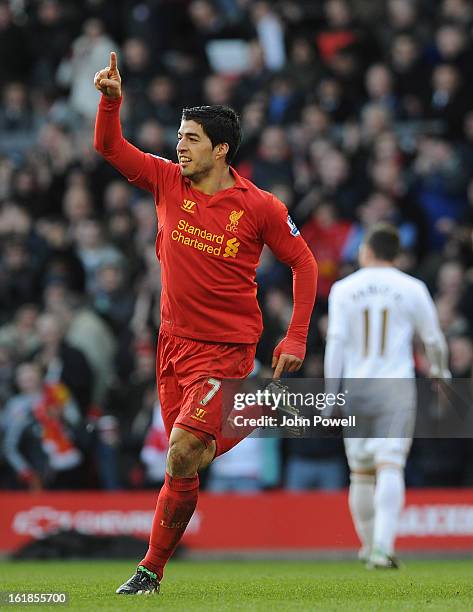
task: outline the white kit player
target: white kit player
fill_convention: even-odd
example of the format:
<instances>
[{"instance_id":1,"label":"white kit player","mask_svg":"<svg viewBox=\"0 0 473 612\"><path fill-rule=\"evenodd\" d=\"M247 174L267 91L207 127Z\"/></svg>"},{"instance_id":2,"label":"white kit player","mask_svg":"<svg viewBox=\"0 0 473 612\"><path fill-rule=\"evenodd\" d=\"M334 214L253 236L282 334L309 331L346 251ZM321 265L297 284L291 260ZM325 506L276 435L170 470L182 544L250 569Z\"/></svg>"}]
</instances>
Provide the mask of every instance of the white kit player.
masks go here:
<instances>
[{"instance_id":1,"label":"white kit player","mask_svg":"<svg viewBox=\"0 0 473 612\"><path fill-rule=\"evenodd\" d=\"M395 227L380 223L369 232L360 248L359 259L361 269L334 284L329 297L329 316L325 362L326 389L338 387L343 377L349 410L356 415L356 429L352 436L345 430L344 442L351 473L349 493L349 505L355 527L362 544L359 556L371 567L397 568L398 563L394 555L394 542L405 493L404 466L411 445L416 403L413 339L416 333L424 343L432 378L449 378L446 343L440 328L434 304L424 283L396 269L394 263L399 253L399 236Z\"/></svg>"}]
</instances>

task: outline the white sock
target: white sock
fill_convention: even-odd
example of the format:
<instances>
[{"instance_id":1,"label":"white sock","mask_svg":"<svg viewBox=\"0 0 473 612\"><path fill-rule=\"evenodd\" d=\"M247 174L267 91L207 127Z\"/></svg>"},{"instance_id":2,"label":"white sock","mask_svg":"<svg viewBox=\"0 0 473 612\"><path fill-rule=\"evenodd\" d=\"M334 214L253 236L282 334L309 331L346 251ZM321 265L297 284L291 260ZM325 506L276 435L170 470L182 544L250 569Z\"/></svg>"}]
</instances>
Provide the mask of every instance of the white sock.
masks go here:
<instances>
[{"instance_id":1,"label":"white sock","mask_svg":"<svg viewBox=\"0 0 473 612\"><path fill-rule=\"evenodd\" d=\"M371 552L373 541L373 531L375 510L374 509L375 475L368 475L352 473L350 478L349 497L349 506L357 534L368 554Z\"/></svg>"},{"instance_id":2,"label":"white sock","mask_svg":"<svg viewBox=\"0 0 473 612\"><path fill-rule=\"evenodd\" d=\"M386 466L378 469L377 474L374 501L375 510L374 529L374 547L391 556L394 551L394 543L397 531L400 513L404 504L405 492L405 486L403 470L399 467L393 466Z\"/></svg>"}]
</instances>

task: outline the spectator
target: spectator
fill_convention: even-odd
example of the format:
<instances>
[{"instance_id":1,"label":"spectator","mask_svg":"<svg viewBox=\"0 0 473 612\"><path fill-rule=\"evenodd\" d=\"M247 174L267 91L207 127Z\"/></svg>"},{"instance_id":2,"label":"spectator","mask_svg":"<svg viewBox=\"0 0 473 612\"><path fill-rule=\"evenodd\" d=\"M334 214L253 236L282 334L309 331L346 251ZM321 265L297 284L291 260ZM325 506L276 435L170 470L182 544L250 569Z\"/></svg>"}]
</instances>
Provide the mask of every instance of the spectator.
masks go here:
<instances>
[{"instance_id":1,"label":"spectator","mask_svg":"<svg viewBox=\"0 0 473 612\"><path fill-rule=\"evenodd\" d=\"M130 486L142 486L147 476L139 465L139 457L144 445L150 444L152 454L156 447L157 441L154 434L150 434L151 438L147 438L156 405L155 356L155 346L146 330L143 332L129 335L122 339L121 352L117 357L121 379L116 379L109 389L105 403L105 412L117 419L119 428L121 473L125 482ZM148 467L147 472L149 478L153 478ZM152 474L156 474L155 470L151 470Z\"/></svg>"},{"instance_id":2,"label":"spectator","mask_svg":"<svg viewBox=\"0 0 473 612\"><path fill-rule=\"evenodd\" d=\"M91 369L83 353L69 344L65 339L65 330L60 320L50 314L43 314L38 318L37 327L40 346L34 354L34 359L40 366L44 374L44 380L51 384L63 383L70 391L72 399L76 401L83 416L86 415L91 405L92 390L94 381Z\"/></svg>"},{"instance_id":3,"label":"spectator","mask_svg":"<svg viewBox=\"0 0 473 612\"><path fill-rule=\"evenodd\" d=\"M351 229L351 223L337 218L337 211L333 202L326 200L318 204L313 212L311 217L301 229L301 233L317 260L319 272L318 283L318 299L327 300L332 284L340 277L340 266L342 259L342 254Z\"/></svg>"},{"instance_id":4,"label":"spectator","mask_svg":"<svg viewBox=\"0 0 473 612\"><path fill-rule=\"evenodd\" d=\"M442 122L444 133L453 139L459 137L462 132L463 124L463 117L471 103L471 100L466 92L462 91L463 84L461 74L455 66L448 64L441 64L433 70L430 99L426 112L429 117L436 119Z\"/></svg>"},{"instance_id":5,"label":"spectator","mask_svg":"<svg viewBox=\"0 0 473 612\"><path fill-rule=\"evenodd\" d=\"M168 159L174 159L175 157L174 152L167 145L163 128L155 119L149 119L142 123L137 133L137 142L142 149L148 152L154 152L159 151L161 155Z\"/></svg>"},{"instance_id":6,"label":"spectator","mask_svg":"<svg viewBox=\"0 0 473 612\"><path fill-rule=\"evenodd\" d=\"M136 38L131 38L126 40L123 46L123 62L122 69L123 78L127 85L127 90L131 98L132 103L139 102L140 97L144 95L148 83L153 74L149 49L143 40Z\"/></svg>"},{"instance_id":7,"label":"spectator","mask_svg":"<svg viewBox=\"0 0 473 612\"><path fill-rule=\"evenodd\" d=\"M28 52L27 36L25 29L17 25L13 22L13 18L9 2L3 1L0 4L0 57L4 58L8 58L8 61L2 61L0 67L0 85L4 85L7 82L17 80L22 78L29 73L29 69L31 65L31 58Z\"/></svg>"},{"instance_id":8,"label":"spectator","mask_svg":"<svg viewBox=\"0 0 473 612\"><path fill-rule=\"evenodd\" d=\"M299 142L303 143L306 149L315 139L329 137L331 125L330 115L326 112L318 105L314 103L309 103L302 108L301 115L301 134L299 137Z\"/></svg>"},{"instance_id":9,"label":"spectator","mask_svg":"<svg viewBox=\"0 0 473 612\"><path fill-rule=\"evenodd\" d=\"M414 119L422 117L423 110L428 93L430 72L421 60L419 46L415 39L411 35L405 34L399 34L393 39L390 51L391 66L395 82L396 89L400 97L400 105L403 113L407 118Z\"/></svg>"},{"instance_id":10,"label":"spectator","mask_svg":"<svg viewBox=\"0 0 473 612\"><path fill-rule=\"evenodd\" d=\"M327 25L327 29L320 32L317 37L317 43L322 60L329 64L337 57L338 52L345 49L356 42L357 36L353 26L353 20L349 4L344 0L327 0L324 5L324 9Z\"/></svg>"},{"instance_id":11,"label":"spectator","mask_svg":"<svg viewBox=\"0 0 473 612\"><path fill-rule=\"evenodd\" d=\"M269 2L259 0L253 3L251 9L252 19L258 35L259 42L263 50L264 61L267 68L272 71L277 71L283 68L286 61L286 57L283 27L278 15L274 12Z\"/></svg>"},{"instance_id":12,"label":"spectator","mask_svg":"<svg viewBox=\"0 0 473 612\"><path fill-rule=\"evenodd\" d=\"M94 306L96 311L104 318L117 336L128 326L134 311L134 298L130 293L125 280L125 273L123 267L119 264L103 264L98 270L97 275L97 286L95 294Z\"/></svg>"},{"instance_id":13,"label":"spectator","mask_svg":"<svg viewBox=\"0 0 473 612\"><path fill-rule=\"evenodd\" d=\"M47 218L38 223L38 232L45 241L47 248L47 252L42 263L41 278L42 288L51 283L61 283L67 286L70 290L74 291L83 292L85 288L85 273L83 265L73 249L71 238L68 233L68 227L64 220L56 217L57 218Z\"/></svg>"},{"instance_id":14,"label":"spectator","mask_svg":"<svg viewBox=\"0 0 473 612\"><path fill-rule=\"evenodd\" d=\"M384 221L390 222L398 225L400 236L401 246L406 249L414 249L417 237L416 232L416 228L412 223L402 221L399 210L396 207L392 199L380 193L372 193L364 204L358 208L360 222L353 225L345 245L343 252L343 258L347 261L355 262L357 260L358 250L362 242L366 231L375 224Z\"/></svg>"},{"instance_id":15,"label":"spectator","mask_svg":"<svg viewBox=\"0 0 473 612\"><path fill-rule=\"evenodd\" d=\"M0 278L0 312L4 317L9 312L13 312L24 303L33 303L37 297L39 288L37 271L32 253L28 249L24 241L20 239L10 239L3 244L1 251Z\"/></svg>"},{"instance_id":16,"label":"spectator","mask_svg":"<svg viewBox=\"0 0 473 612\"><path fill-rule=\"evenodd\" d=\"M342 454L343 444L340 438L313 438L315 439L288 440L288 454L285 477L285 486L291 491L300 491L309 489L330 490L340 489L346 485L347 477L346 465Z\"/></svg>"},{"instance_id":17,"label":"spectator","mask_svg":"<svg viewBox=\"0 0 473 612\"><path fill-rule=\"evenodd\" d=\"M112 213L126 211L131 208L131 195L132 195L130 187L120 180L116 180L108 183L103 195L104 206L107 213Z\"/></svg>"},{"instance_id":18,"label":"spectator","mask_svg":"<svg viewBox=\"0 0 473 612\"><path fill-rule=\"evenodd\" d=\"M466 182L466 174L460 156L449 142L440 138L430 137L423 137L419 144L417 157L413 167L415 174L415 188L419 202L427 219L429 230L429 246L435 248L441 247L456 220L460 218L467 205L465 194Z\"/></svg>"},{"instance_id":19,"label":"spectator","mask_svg":"<svg viewBox=\"0 0 473 612\"><path fill-rule=\"evenodd\" d=\"M14 82L9 84L4 88L3 95L2 104L0 108L0 132L5 133L15 133L31 131L35 126L34 117L29 107L26 89L20 82Z\"/></svg>"},{"instance_id":20,"label":"spectator","mask_svg":"<svg viewBox=\"0 0 473 612\"><path fill-rule=\"evenodd\" d=\"M217 493L248 493L261 491L263 487L263 475L262 471L264 464L264 459L263 457L265 440L260 438L246 438L228 452L217 459L210 467L210 472L207 484L207 488L210 492Z\"/></svg>"},{"instance_id":21,"label":"spectator","mask_svg":"<svg viewBox=\"0 0 473 612\"><path fill-rule=\"evenodd\" d=\"M89 218L80 221L77 226L75 235L77 254L84 268L86 276L86 289L92 295L96 294L98 289L97 284L97 274L99 269L106 264L119 264L123 258L122 254L113 246L105 242L102 228L98 220Z\"/></svg>"},{"instance_id":22,"label":"spectator","mask_svg":"<svg viewBox=\"0 0 473 612\"><path fill-rule=\"evenodd\" d=\"M315 46L309 38L300 36L294 39L290 47L288 60L284 72L291 76L294 81L296 87L296 91L300 91L309 94L315 89L321 75L321 69L316 54Z\"/></svg>"},{"instance_id":23,"label":"spectator","mask_svg":"<svg viewBox=\"0 0 473 612\"><path fill-rule=\"evenodd\" d=\"M79 222L88 218L93 214L93 204L90 192L85 186L76 185L68 188L64 195L63 204L63 214L69 223L73 226L77 225Z\"/></svg>"},{"instance_id":24,"label":"spectator","mask_svg":"<svg viewBox=\"0 0 473 612\"><path fill-rule=\"evenodd\" d=\"M57 78L60 85L70 87L70 104L72 109L85 119L91 120L95 118L98 97L90 76L107 64L111 50L117 50L118 46L114 42L105 32L103 23L96 19L89 19L83 25L82 34L72 44L72 56L70 60L63 59L58 69Z\"/></svg>"},{"instance_id":25,"label":"spectator","mask_svg":"<svg viewBox=\"0 0 473 612\"><path fill-rule=\"evenodd\" d=\"M463 29L458 25L451 23L446 23L439 28L436 33L436 49L440 63L450 64L455 66L467 81L471 76L471 69L472 55L471 46L468 45L468 39Z\"/></svg>"},{"instance_id":26,"label":"spectator","mask_svg":"<svg viewBox=\"0 0 473 612\"><path fill-rule=\"evenodd\" d=\"M342 122L355 115L349 92L344 92L339 83L335 78L327 77L319 81L317 92L317 99L320 109L329 115L334 122Z\"/></svg>"},{"instance_id":27,"label":"spectator","mask_svg":"<svg viewBox=\"0 0 473 612\"><path fill-rule=\"evenodd\" d=\"M37 331L37 319L39 312L38 306L34 304L24 304L16 311L14 320L4 325L0 328L0 346L5 347L16 360L23 361L29 355L39 347L40 341Z\"/></svg>"},{"instance_id":28,"label":"spectator","mask_svg":"<svg viewBox=\"0 0 473 612\"><path fill-rule=\"evenodd\" d=\"M17 393L12 395L5 404L1 413L0 426L3 436L3 453L6 457L13 475L12 484L15 488L21 485L34 489L41 488L41 481L33 466L32 470L27 461L20 456L17 456L16 447L18 442L16 434L12 439L12 451L8 459L7 439L6 431L14 432L11 428L17 426L20 433L23 425L32 413L33 408L41 397L43 383L41 370L37 364L24 362L17 367L15 374L15 382ZM31 454L31 461L39 461L36 447Z\"/></svg>"},{"instance_id":29,"label":"spectator","mask_svg":"<svg viewBox=\"0 0 473 612\"><path fill-rule=\"evenodd\" d=\"M401 33L406 33L414 35L420 43L424 43L428 36L428 29L427 24L421 24L418 14L418 9L415 3L408 0L389 0L386 5L387 9L386 22L388 26L380 29L381 40L390 44L392 38Z\"/></svg>"},{"instance_id":30,"label":"spectator","mask_svg":"<svg viewBox=\"0 0 473 612\"><path fill-rule=\"evenodd\" d=\"M29 401L25 401L25 395L17 396L15 404L8 406L8 422L5 428L4 450L6 459L16 473L19 480L33 490L44 488L59 489L82 488L85 483L85 474L80 467L83 461L83 454L80 448L82 431L79 411L69 395L67 388L60 384L43 385L38 376L35 382L35 394L29 394ZM23 389L28 389L25 385L25 370L23 370ZM27 448L27 455L24 454L23 448Z\"/></svg>"},{"instance_id":31,"label":"spectator","mask_svg":"<svg viewBox=\"0 0 473 612\"><path fill-rule=\"evenodd\" d=\"M67 291L66 286L55 283L46 287L43 297L47 312L59 318L66 330L65 340L69 344L83 353L92 371L94 382L92 393L92 404L98 407L102 407L106 394L114 379L114 359L116 347L116 341L108 327L94 311L86 306L81 299Z\"/></svg>"},{"instance_id":32,"label":"spectator","mask_svg":"<svg viewBox=\"0 0 473 612\"><path fill-rule=\"evenodd\" d=\"M473 342L470 336L462 335L450 336L448 343L450 355L450 367L453 377L460 378L471 379L473 372ZM470 392L471 390L471 381L470 383Z\"/></svg>"},{"instance_id":33,"label":"spectator","mask_svg":"<svg viewBox=\"0 0 473 612\"><path fill-rule=\"evenodd\" d=\"M394 87L392 75L388 67L382 64L374 64L367 71L365 80L366 84L366 88L370 101L386 108L391 115L397 115L399 108L399 104L394 91Z\"/></svg>"},{"instance_id":34,"label":"spectator","mask_svg":"<svg viewBox=\"0 0 473 612\"><path fill-rule=\"evenodd\" d=\"M350 167L347 160L341 152L335 149L328 150L318 158L316 150L310 150L314 155L314 169L317 168L319 177L318 184L324 196L333 200L336 204L339 214L344 218L349 219L353 217L355 206L358 199L358 189L355 183L350 176Z\"/></svg>"},{"instance_id":35,"label":"spectator","mask_svg":"<svg viewBox=\"0 0 473 612\"><path fill-rule=\"evenodd\" d=\"M37 60L33 67L33 80L40 88L43 83L53 83L58 65L67 54L72 38L73 29L67 14L67 8L61 3L56 0L42 0L38 5L38 9L31 25L30 43L32 53Z\"/></svg>"},{"instance_id":36,"label":"spectator","mask_svg":"<svg viewBox=\"0 0 473 612\"><path fill-rule=\"evenodd\" d=\"M264 129L261 136L258 154L253 165L252 179L258 187L265 189L270 188L272 184L279 182L292 183L292 170L288 162L290 159L290 149L286 133L281 127L271 126Z\"/></svg>"},{"instance_id":37,"label":"spectator","mask_svg":"<svg viewBox=\"0 0 473 612\"><path fill-rule=\"evenodd\" d=\"M155 119L164 127L174 130L180 119L180 114L178 100L178 94L175 83L168 75L160 75L151 80L147 88L147 98L149 102L149 108L148 112L150 117Z\"/></svg>"},{"instance_id":38,"label":"spectator","mask_svg":"<svg viewBox=\"0 0 473 612\"><path fill-rule=\"evenodd\" d=\"M220 75L210 75L204 80L203 87L203 99L205 104L212 105L229 105L231 101L231 93L232 93L230 81Z\"/></svg>"},{"instance_id":39,"label":"spectator","mask_svg":"<svg viewBox=\"0 0 473 612\"><path fill-rule=\"evenodd\" d=\"M266 85L269 81L271 77L271 72L267 67L265 63L264 51L260 43L256 39L249 42L248 52L249 50L248 70L242 74L240 81L236 86L236 91L235 95L236 99L240 105L249 102L253 102L255 96L260 96Z\"/></svg>"},{"instance_id":40,"label":"spectator","mask_svg":"<svg viewBox=\"0 0 473 612\"><path fill-rule=\"evenodd\" d=\"M156 209L152 198L139 193L94 153L91 128L98 102L92 83L95 71L108 63L109 51L120 43L124 93L121 114L125 134L140 148L173 160L182 107L210 103L233 104L241 115L244 138L236 159L237 170L283 200L320 261L319 300L312 319L304 375L321 377L327 294L333 281L355 269L359 240L375 220L390 219L400 227L404 249L397 265L424 279L436 294L436 307L451 347L452 373L468 381L473 317L473 106L471 85L473 8L469 0L367 2L363 0L285 1L211 0L134 2L88 1L80 11L76 2L0 0L0 57L0 114L0 407L15 398L15 380L22 380L18 395L25 396L32 424L41 429L33 414L28 382L24 388L22 361L32 355L41 360L54 383L65 382L80 404L81 413L92 404L87 421L89 433L78 465L94 485L109 489L146 485L160 478L139 455L160 452L146 434L157 406L153 362L155 340L160 321L160 265L156 258ZM289 321L291 274L264 248L257 274L265 327L258 354L264 372L271 373L272 346ZM471 460L471 449L437 441L420 445L409 475L411 483L470 483L461 465ZM237 41L231 67L215 61L210 45ZM76 379L63 345L71 356L78 349L92 372ZM0 486L24 486L13 469L0 464ZM27 427L23 436L42 465L46 465L42 444ZM290 448L277 444L275 466ZM52 482L37 476L28 486L49 486Z\"/></svg>"},{"instance_id":41,"label":"spectator","mask_svg":"<svg viewBox=\"0 0 473 612\"><path fill-rule=\"evenodd\" d=\"M141 460L145 466L145 485L155 489L159 488L164 483L166 468L166 460L168 448L168 442L161 414L160 405L156 402L153 409L152 423L147 429L145 440L140 455Z\"/></svg>"},{"instance_id":42,"label":"spectator","mask_svg":"<svg viewBox=\"0 0 473 612\"><path fill-rule=\"evenodd\" d=\"M138 272L138 254L135 245L134 239L136 228L135 220L131 210L124 210L110 214L107 221L106 232L110 240L110 244L117 248L120 252L124 254L131 270L130 276L133 278Z\"/></svg>"},{"instance_id":43,"label":"spectator","mask_svg":"<svg viewBox=\"0 0 473 612\"><path fill-rule=\"evenodd\" d=\"M473 6L466 0L443 0L441 10L441 16L442 20L454 22L462 25L466 27L472 24L473 20Z\"/></svg>"},{"instance_id":44,"label":"spectator","mask_svg":"<svg viewBox=\"0 0 473 612\"><path fill-rule=\"evenodd\" d=\"M367 147L373 146L377 139L382 133L390 130L392 123L392 118L391 114L387 108L381 104L373 102L364 106L362 110L361 121L361 131L363 142Z\"/></svg>"},{"instance_id":45,"label":"spectator","mask_svg":"<svg viewBox=\"0 0 473 612\"><path fill-rule=\"evenodd\" d=\"M268 103L268 122L271 124L284 124L293 123L298 117L299 104L300 100L293 83L289 77L278 76L273 79L270 85Z\"/></svg>"},{"instance_id":46,"label":"spectator","mask_svg":"<svg viewBox=\"0 0 473 612\"><path fill-rule=\"evenodd\" d=\"M6 345L5 346L0 339L0 406L3 407L7 401L14 395L13 390L13 382L15 370L15 363L13 350ZM1 410L0 413L0 433L2 429L2 423Z\"/></svg>"}]
</instances>

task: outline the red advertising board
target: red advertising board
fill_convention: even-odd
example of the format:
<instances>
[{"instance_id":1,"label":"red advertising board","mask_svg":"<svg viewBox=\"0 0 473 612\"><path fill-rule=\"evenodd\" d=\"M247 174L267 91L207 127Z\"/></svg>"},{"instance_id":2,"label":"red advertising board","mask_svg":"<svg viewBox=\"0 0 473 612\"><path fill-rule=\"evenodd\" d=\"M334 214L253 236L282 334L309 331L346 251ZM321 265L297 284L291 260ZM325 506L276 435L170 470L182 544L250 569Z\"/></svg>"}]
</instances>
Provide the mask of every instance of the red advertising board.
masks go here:
<instances>
[{"instance_id":1,"label":"red advertising board","mask_svg":"<svg viewBox=\"0 0 473 612\"><path fill-rule=\"evenodd\" d=\"M348 510L347 491L335 493L316 492L303 494L280 492L249 495L219 495L201 494L197 509L187 530L184 541L189 548L204 551L243 550L342 550L358 548L358 543ZM75 530L85 534L104 535L133 535L147 540L157 495L147 492L119 492L115 493L81 492L38 493L2 492L0 496L0 551L10 552L33 539L38 539L61 530ZM400 521L398 547L405 550L473 550L473 489L408 490L406 505Z\"/></svg>"}]
</instances>

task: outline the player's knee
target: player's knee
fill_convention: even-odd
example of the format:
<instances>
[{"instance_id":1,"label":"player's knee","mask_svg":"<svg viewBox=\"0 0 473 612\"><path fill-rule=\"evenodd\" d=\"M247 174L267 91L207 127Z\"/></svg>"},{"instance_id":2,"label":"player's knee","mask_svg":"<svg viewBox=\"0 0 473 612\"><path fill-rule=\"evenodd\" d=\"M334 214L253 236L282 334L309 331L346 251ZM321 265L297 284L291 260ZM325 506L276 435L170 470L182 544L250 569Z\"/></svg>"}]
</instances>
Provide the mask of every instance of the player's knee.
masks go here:
<instances>
[{"instance_id":1,"label":"player's knee","mask_svg":"<svg viewBox=\"0 0 473 612\"><path fill-rule=\"evenodd\" d=\"M167 459L167 470L170 475L176 477L180 477L193 476L196 472L201 462L202 456L205 450L205 445L197 438L188 432L182 431L176 437L171 436L170 444Z\"/></svg>"},{"instance_id":2,"label":"player's knee","mask_svg":"<svg viewBox=\"0 0 473 612\"><path fill-rule=\"evenodd\" d=\"M199 471L204 469L208 467L215 457L216 451L216 444L213 440L208 447L204 451L201 456L201 460L198 469Z\"/></svg>"},{"instance_id":3,"label":"player's knee","mask_svg":"<svg viewBox=\"0 0 473 612\"><path fill-rule=\"evenodd\" d=\"M194 475L200 462L195 460L201 456L196 453L196 449L191 448L187 445L181 442L176 442L170 446L167 458L167 470L170 475L176 477L184 477Z\"/></svg>"},{"instance_id":4,"label":"player's knee","mask_svg":"<svg viewBox=\"0 0 473 612\"><path fill-rule=\"evenodd\" d=\"M375 469L364 469L362 470L351 470L350 475L350 479L351 483L370 483L375 481L376 472Z\"/></svg>"}]
</instances>

